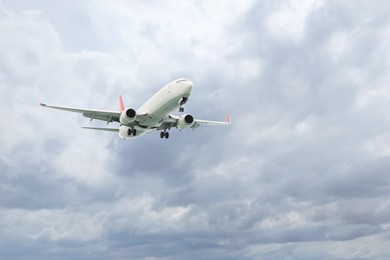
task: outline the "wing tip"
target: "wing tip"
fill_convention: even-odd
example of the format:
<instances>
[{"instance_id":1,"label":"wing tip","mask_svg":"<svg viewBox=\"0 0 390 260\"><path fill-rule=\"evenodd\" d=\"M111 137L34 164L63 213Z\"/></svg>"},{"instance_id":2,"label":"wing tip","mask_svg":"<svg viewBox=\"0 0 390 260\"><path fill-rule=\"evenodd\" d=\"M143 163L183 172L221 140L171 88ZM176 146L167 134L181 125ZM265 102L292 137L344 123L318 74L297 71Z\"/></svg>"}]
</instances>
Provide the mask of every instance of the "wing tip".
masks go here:
<instances>
[{"instance_id":1,"label":"wing tip","mask_svg":"<svg viewBox=\"0 0 390 260\"><path fill-rule=\"evenodd\" d=\"M227 115L227 123L230 124L231 124L231 117L229 112Z\"/></svg>"},{"instance_id":2,"label":"wing tip","mask_svg":"<svg viewBox=\"0 0 390 260\"><path fill-rule=\"evenodd\" d=\"M40 106L46 107L48 105L45 103L40 103Z\"/></svg>"}]
</instances>

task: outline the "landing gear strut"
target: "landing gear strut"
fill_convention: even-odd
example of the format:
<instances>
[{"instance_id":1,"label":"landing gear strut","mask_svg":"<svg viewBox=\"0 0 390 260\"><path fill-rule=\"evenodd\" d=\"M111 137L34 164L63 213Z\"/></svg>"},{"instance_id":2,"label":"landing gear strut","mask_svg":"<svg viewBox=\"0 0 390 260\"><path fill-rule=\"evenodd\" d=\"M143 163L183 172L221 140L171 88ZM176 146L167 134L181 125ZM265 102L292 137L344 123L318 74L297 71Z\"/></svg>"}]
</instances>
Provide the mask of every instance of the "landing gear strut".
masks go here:
<instances>
[{"instance_id":1,"label":"landing gear strut","mask_svg":"<svg viewBox=\"0 0 390 260\"><path fill-rule=\"evenodd\" d=\"M181 107L188 101L188 97L182 97L179 102L179 107L180 105L179 109L179 112L184 112L184 107Z\"/></svg>"}]
</instances>

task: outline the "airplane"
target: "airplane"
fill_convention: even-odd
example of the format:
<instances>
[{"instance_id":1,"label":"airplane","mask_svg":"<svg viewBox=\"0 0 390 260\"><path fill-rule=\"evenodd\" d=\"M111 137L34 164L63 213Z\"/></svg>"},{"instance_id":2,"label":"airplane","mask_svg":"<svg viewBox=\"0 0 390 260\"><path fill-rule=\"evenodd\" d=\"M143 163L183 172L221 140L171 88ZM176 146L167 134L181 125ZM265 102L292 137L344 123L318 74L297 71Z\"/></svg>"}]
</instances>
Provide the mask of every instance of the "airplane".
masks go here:
<instances>
[{"instance_id":1,"label":"airplane","mask_svg":"<svg viewBox=\"0 0 390 260\"><path fill-rule=\"evenodd\" d=\"M193 84L191 81L185 78L180 78L169 83L162 88L140 107L136 110L132 108L125 108L121 95L119 97L120 111L99 110L68 107L39 103L44 107L79 113L85 117L90 118L90 122L95 119L104 121L108 124L114 122L120 123L120 128L82 127L88 129L105 131L118 132L119 136L124 139L129 139L141 136L150 131L160 131L160 138L169 139L169 131L172 127L181 130L189 128L194 129L203 125L229 125L231 122L230 114L227 115L227 121L225 122L195 119L191 114L186 114L179 116L170 114L178 108L180 112L184 112L184 105L188 100L192 92Z\"/></svg>"}]
</instances>

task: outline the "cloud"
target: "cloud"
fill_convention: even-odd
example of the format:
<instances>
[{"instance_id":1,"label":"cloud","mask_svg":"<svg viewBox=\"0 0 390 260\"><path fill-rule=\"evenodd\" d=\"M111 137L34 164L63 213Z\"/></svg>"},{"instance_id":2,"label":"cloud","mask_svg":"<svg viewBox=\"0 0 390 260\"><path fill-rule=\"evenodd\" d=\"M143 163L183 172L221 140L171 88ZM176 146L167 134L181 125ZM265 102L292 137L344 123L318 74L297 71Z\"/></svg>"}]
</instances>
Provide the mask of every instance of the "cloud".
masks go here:
<instances>
[{"instance_id":1,"label":"cloud","mask_svg":"<svg viewBox=\"0 0 390 260\"><path fill-rule=\"evenodd\" d=\"M278 9L280 9L270 15L267 21L267 26L271 33L277 37L285 38L287 40L291 39L296 41L301 40L304 36L305 32L304 31L306 23L306 19L308 15L316 8L320 8L323 3L317 0L309 1L299 4L293 1L284 1Z\"/></svg>"},{"instance_id":2,"label":"cloud","mask_svg":"<svg viewBox=\"0 0 390 260\"><path fill-rule=\"evenodd\" d=\"M312 1L299 5L291 1L271 2L216 2L194 1L179 3L169 1L115 2L96 1L56 3L47 2L3 1L0 5L0 32L8 37L0 38L0 94L2 98L0 113L3 123L0 129L0 256L18 259L65 258L102 259L142 258L207 259L286 259L382 259L389 255L388 204L389 193L388 160L388 61L389 5L386 1L353 3L334 1ZM156 133L126 142L114 135L79 129L89 121L81 116L39 107L38 101L81 107L117 109L117 98L121 93L127 106L137 108L163 85L178 77L189 77L194 83L194 90L185 110L198 118L224 120L228 111L232 114L233 124L228 127L180 131L172 130L170 139L161 141ZM92 120L91 125L102 125Z\"/></svg>"}]
</instances>

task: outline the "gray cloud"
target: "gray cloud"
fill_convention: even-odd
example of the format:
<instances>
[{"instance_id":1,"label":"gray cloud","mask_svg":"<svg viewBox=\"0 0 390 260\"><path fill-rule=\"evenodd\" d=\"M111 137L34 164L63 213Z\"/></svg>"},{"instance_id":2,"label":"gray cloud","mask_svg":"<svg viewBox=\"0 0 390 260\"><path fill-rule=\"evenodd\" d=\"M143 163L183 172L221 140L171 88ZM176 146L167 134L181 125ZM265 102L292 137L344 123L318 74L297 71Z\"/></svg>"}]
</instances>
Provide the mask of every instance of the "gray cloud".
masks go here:
<instances>
[{"instance_id":1,"label":"gray cloud","mask_svg":"<svg viewBox=\"0 0 390 260\"><path fill-rule=\"evenodd\" d=\"M388 62L389 6L388 1L369 2L313 1L298 4L293 1L269 2L187 2L153 1L128 3L124 1L68 3L9 1L0 2L0 33L6 36L0 39L0 86L2 126L0 132L0 257L16 259L126 259L130 258L217 259L384 259L389 257L389 176L389 125ZM170 139L162 141L155 133L133 141L123 141L115 135L79 129L89 121L79 115L46 110L38 106L38 100L72 106L108 109L117 109L117 96L122 94L127 105L136 108L166 83L178 77L189 77L194 83L194 90L185 110L199 118L223 120L228 112L232 113L233 125L220 128L201 128L194 131L172 131Z\"/></svg>"}]
</instances>

